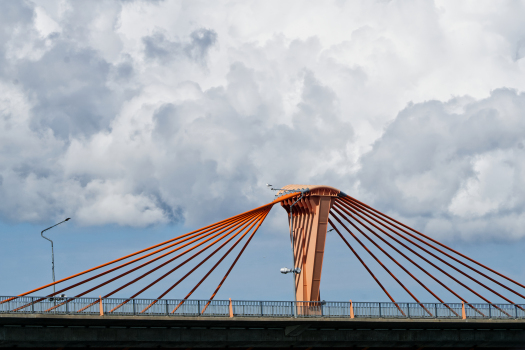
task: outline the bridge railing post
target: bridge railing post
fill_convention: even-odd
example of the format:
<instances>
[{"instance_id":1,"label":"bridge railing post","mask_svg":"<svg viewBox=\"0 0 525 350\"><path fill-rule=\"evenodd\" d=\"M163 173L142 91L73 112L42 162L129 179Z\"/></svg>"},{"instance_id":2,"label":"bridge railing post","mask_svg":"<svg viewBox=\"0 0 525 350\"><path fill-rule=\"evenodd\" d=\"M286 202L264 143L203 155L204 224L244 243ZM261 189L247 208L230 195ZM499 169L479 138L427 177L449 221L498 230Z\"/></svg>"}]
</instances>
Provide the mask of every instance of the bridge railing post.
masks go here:
<instances>
[{"instance_id":1,"label":"bridge railing post","mask_svg":"<svg viewBox=\"0 0 525 350\"><path fill-rule=\"evenodd\" d=\"M198 316L201 316L201 309L200 304L201 306L200 300L197 301L198 309Z\"/></svg>"},{"instance_id":2,"label":"bridge railing post","mask_svg":"<svg viewBox=\"0 0 525 350\"><path fill-rule=\"evenodd\" d=\"M169 308L168 299L165 299L165 308L166 316L170 315L169 314Z\"/></svg>"},{"instance_id":3,"label":"bridge railing post","mask_svg":"<svg viewBox=\"0 0 525 350\"><path fill-rule=\"evenodd\" d=\"M34 310L34 297L31 297L31 307L32 313L36 312Z\"/></svg>"},{"instance_id":4,"label":"bridge railing post","mask_svg":"<svg viewBox=\"0 0 525 350\"><path fill-rule=\"evenodd\" d=\"M489 302L488 307L489 315L489 319L492 319L492 306Z\"/></svg>"},{"instance_id":5,"label":"bridge railing post","mask_svg":"<svg viewBox=\"0 0 525 350\"><path fill-rule=\"evenodd\" d=\"M136 315L136 306L135 299L132 299L132 305L133 311L133 315Z\"/></svg>"},{"instance_id":6,"label":"bridge railing post","mask_svg":"<svg viewBox=\"0 0 525 350\"><path fill-rule=\"evenodd\" d=\"M379 313L379 318L383 317L382 316L381 307L381 302L378 303L379 305L378 309Z\"/></svg>"},{"instance_id":7,"label":"bridge railing post","mask_svg":"<svg viewBox=\"0 0 525 350\"><path fill-rule=\"evenodd\" d=\"M263 302L262 301L258 302L260 303L260 312L262 318L263 316Z\"/></svg>"},{"instance_id":8,"label":"bridge railing post","mask_svg":"<svg viewBox=\"0 0 525 350\"><path fill-rule=\"evenodd\" d=\"M407 318L410 318L410 303L407 303Z\"/></svg>"},{"instance_id":9,"label":"bridge railing post","mask_svg":"<svg viewBox=\"0 0 525 350\"><path fill-rule=\"evenodd\" d=\"M515 309L515 319L518 319L518 308L516 304L514 305Z\"/></svg>"}]
</instances>

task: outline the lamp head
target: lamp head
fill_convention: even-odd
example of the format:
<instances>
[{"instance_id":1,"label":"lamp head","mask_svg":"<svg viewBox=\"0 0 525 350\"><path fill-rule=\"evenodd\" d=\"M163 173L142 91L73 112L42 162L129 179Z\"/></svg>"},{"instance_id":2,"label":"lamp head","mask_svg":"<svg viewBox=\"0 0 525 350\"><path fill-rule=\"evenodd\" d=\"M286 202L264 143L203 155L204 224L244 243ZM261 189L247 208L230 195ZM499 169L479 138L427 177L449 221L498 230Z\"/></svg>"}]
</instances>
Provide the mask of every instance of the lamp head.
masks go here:
<instances>
[{"instance_id":1,"label":"lamp head","mask_svg":"<svg viewBox=\"0 0 525 350\"><path fill-rule=\"evenodd\" d=\"M63 221L69 221L70 219L71 218L67 218Z\"/></svg>"}]
</instances>

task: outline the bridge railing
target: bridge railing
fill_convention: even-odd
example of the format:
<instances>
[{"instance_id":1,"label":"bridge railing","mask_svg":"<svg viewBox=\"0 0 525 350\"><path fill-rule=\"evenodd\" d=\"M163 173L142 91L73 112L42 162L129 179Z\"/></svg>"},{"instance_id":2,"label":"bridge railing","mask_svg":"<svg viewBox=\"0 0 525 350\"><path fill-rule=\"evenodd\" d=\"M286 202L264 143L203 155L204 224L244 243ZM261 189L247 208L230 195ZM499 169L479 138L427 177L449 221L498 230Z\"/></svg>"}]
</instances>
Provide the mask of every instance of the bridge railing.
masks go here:
<instances>
[{"instance_id":1,"label":"bridge railing","mask_svg":"<svg viewBox=\"0 0 525 350\"><path fill-rule=\"evenodd\" d=\"M79 315L130 316L137 315L148 316L241 317L291 317L352 318L381 318L392 319L396 318L425 319L437 318L442 319L525 319L525 304L487 304L475 303L471 304L451 303L444 304L438 303L420 303L362 302L321 302L266 301L212 300L154 299L96 298L82 298L58 297L52 298L23 296L25 297L0 297L0 314L56 314Z\"/></svg>"}]
</instances>

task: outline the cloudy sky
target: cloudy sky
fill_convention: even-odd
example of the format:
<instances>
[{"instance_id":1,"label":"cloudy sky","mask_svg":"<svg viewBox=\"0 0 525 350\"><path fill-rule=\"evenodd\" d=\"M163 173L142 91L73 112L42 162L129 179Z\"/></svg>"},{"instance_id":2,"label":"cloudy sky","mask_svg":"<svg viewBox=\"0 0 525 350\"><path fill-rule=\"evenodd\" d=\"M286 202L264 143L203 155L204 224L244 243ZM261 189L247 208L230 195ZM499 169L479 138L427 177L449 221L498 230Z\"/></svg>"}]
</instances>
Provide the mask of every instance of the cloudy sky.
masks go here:
<instances>
[{"instance_id":1,"label":"cloudy sky","mask_svg":"<svg viewBox=\"0 0 525 350\"><path fill-rule=\"evenodd\" d=\"M48 281L49 247L37 232L69 216L74 219L53 231L62 252L56 256L63 275L93 264L128 252L264 204L274 198L264 184L324 184L334 186L441 240L476 254L516 278L525 278L525 273L513 265L525 239L525 1L229 1L0 1L0 225L2 237L0 277L14 282L0 294L14 294ZM281 208L275 208L255 245L273 253L256 259L272 260L272 270L290 260L286 237L286 218ZM282 280L261 260L254 260L239 269L260 268L263 275ZM327 294L344 301L348 298L337 284L327 282ZM346 263L334 260L327 267ZM284 291L276 297L290 298Z\"/></svg>"}]
</instances>

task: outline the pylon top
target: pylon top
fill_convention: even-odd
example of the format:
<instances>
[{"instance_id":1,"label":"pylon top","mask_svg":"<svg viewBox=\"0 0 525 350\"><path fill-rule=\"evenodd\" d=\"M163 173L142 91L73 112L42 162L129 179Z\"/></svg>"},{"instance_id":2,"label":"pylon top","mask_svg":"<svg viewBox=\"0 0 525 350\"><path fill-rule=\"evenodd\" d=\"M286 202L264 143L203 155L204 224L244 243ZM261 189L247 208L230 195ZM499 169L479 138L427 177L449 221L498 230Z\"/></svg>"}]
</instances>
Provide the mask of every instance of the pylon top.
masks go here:
<instances>
[{"instance_id":1,"label":"pylon top","mask_svg":"<svg viewBox=\"0 0 525 350\"><path fill-rule=\"evenodd\" d=\"M295 184L291 184L282 187L282 191L278 191L278 195L284 194L284 190L303 189L309 188L309 196L315 195L324 196L338 196L341 192L340 190L330 186L320 185L307 185Z\"/></svg>"}]
</instances>

